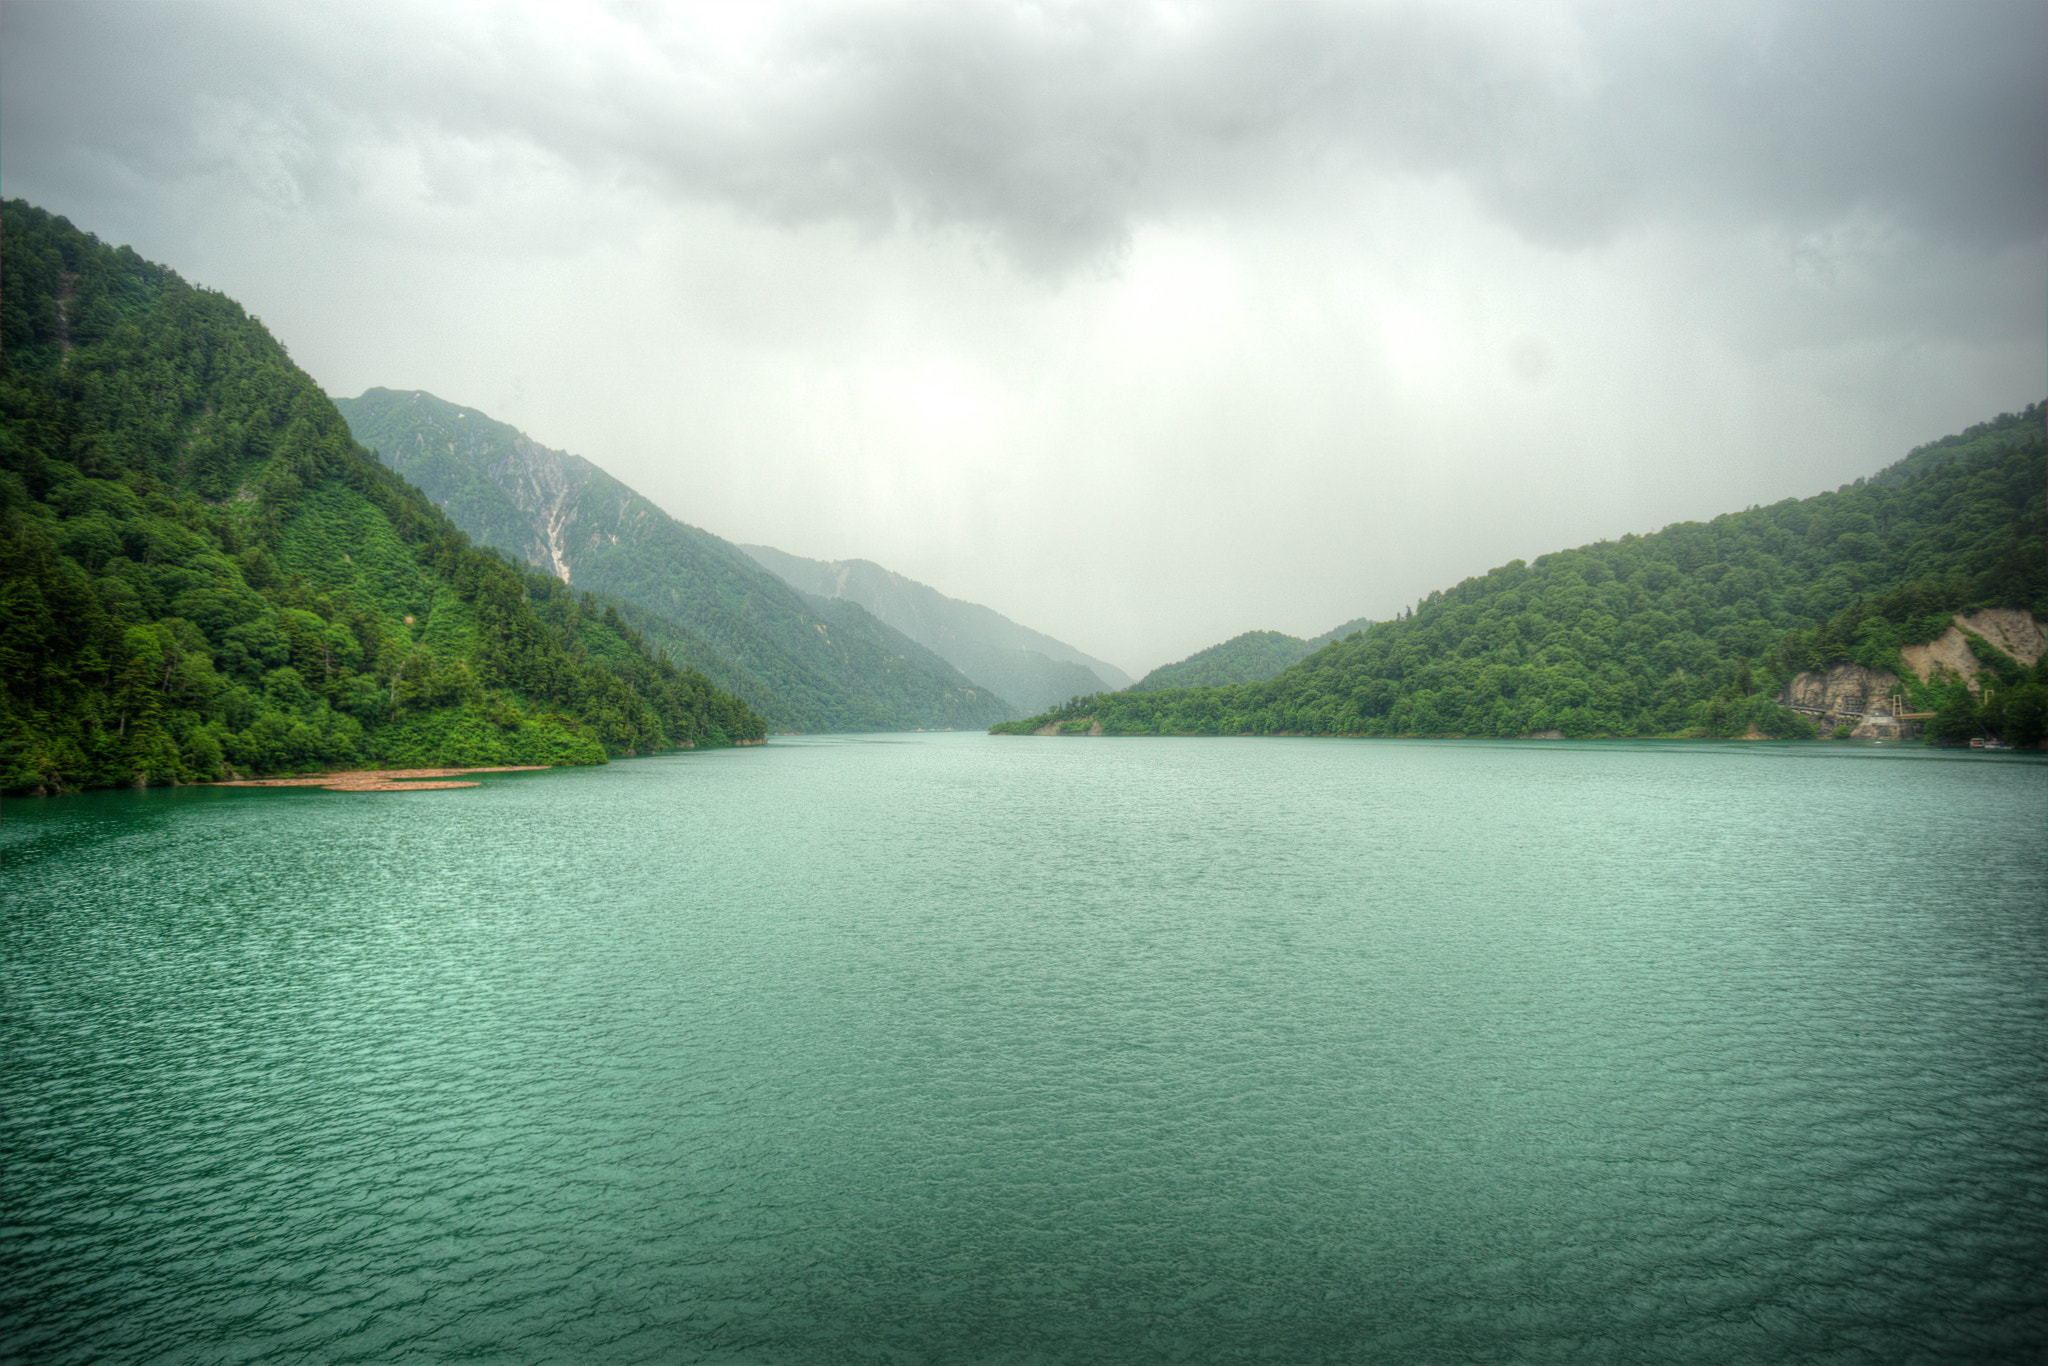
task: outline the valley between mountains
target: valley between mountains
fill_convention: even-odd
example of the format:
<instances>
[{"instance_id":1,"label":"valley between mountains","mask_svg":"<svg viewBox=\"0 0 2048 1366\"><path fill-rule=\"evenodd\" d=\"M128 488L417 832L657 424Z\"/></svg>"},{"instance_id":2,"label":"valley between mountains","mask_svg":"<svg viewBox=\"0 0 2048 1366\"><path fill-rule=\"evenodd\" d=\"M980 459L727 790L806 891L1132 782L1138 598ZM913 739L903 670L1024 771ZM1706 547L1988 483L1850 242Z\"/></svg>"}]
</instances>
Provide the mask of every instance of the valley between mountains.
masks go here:
<instances>
[{"instance_id":1,"label":"valley between mountains","mask_svg":"<svg viewBox=\"0 0 2048 1366\"><path fill-rule=\"evenodd\" d=\"M240 305L17 199L4 205L0 290L0 791L45 793L332 770L579 764L679 747L759 743L770 731L984 729L1013 734L1813 738L1870 735L2035 745L2048 733L2041 621L2048 616L2048 523L2042 403L1927 444L1851 486L1497 566L1380 621L1356 618L1310 640L1255 629L1133 680L1056 638L863 560L821 561L725 539L673 517L587 459L554 449L486 414L420 391L379 388L333 402Z\"/></svg>"}]
</instances>

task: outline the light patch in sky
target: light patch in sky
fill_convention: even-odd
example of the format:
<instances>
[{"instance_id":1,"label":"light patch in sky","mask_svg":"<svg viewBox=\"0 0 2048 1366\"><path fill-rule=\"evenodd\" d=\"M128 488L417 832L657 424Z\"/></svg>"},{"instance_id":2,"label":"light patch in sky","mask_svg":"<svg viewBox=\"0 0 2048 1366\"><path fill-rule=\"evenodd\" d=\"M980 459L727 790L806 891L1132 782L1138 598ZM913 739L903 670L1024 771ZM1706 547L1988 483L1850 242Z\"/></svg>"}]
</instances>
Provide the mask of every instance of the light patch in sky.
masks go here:
<instances>
[{"instance_id":1,"label":"light patch in sky","mask_svg":"<svg viewBox=\"0 0 2048 1366\"><path fill-rule=\"evenodd\" d=\"M906 424L930 437L950 441L979 437L995 418L995 408L985 388L957 362L942 357L883 371L873 384L887 408Z\"/></svg>"},{"instance_id":2,"label":"light patch in sky","mask_svg":"<svg viewBox=\"0 0 2048 1366\"><path fill-rule=\"evenodd\" d=\"M1195 235L1161 228L1144 232L1116 275L1091 287L1073 286L1082 310L1099 310L1100 323L1080 323L1098 346L1130 359L1136 365L1149 370L1211 353L1241 333L1238 265L1225 245Z\"/></svg>"},{"instance_id":3,"label":"light patch in sky","mask_svg":"<svg viewBox=\"0 0 2048 1366\"><path fill-rule=\"evenodd\" d=\"M1441 308L1422 303L1395 301L1381 306L1380 327L1386 364L1396 381L1404 387L1438 389L1453 376L1458 341Z\"/></svg>"}]
</instances>

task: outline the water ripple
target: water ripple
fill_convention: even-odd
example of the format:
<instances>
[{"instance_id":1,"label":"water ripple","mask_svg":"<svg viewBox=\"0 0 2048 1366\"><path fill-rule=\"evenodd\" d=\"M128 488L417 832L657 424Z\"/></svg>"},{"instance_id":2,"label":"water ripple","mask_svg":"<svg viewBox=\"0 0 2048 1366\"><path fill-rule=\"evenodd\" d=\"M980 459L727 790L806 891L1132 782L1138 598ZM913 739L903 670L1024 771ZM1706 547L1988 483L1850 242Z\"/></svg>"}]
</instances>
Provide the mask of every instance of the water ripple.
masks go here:
<instances>
[{"instance_id":1,"label":"water ripple","mask_svg":"<svg viewBox=\"0 0 2048 1366\"><path fill-rule=\"evenodd\" d=\"M1021 741L938 736L813 741L497 779L473 791L406 794L191 790L10 803L5 828L2 1358L23 1361L2034 1362L2048 1349L2042 1273L2048 1241L2048 765L2035 761L1790 746Z\"/></svg>"}]
</instances>

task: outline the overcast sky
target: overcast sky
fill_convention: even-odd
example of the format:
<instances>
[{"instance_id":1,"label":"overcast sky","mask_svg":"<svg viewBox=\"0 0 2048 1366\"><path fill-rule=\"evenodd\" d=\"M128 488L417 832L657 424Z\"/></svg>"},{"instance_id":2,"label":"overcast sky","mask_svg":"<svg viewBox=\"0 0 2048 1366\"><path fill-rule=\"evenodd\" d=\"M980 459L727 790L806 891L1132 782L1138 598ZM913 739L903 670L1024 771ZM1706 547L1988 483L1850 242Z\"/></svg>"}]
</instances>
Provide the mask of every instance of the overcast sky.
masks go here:
<instances>
[{"instance_id":1,"label":"overcast sky","mask_svg":"<svg viewBox=\"0 0 2048 1366\"><path fill-rule=\"evenodd\" d=\"M0 180L18 195L242 301L330 394L423 387L591 459L691 524L814 558L867 557L1139 672L1250 628L1314 634L1356 615L1379 616L1506 560L1833 487L2048 389L2048 6L2037 4L1431 4L1270 5L854 4L683 7L6 4L0 11Z\"/></svg>"}]
</instances>

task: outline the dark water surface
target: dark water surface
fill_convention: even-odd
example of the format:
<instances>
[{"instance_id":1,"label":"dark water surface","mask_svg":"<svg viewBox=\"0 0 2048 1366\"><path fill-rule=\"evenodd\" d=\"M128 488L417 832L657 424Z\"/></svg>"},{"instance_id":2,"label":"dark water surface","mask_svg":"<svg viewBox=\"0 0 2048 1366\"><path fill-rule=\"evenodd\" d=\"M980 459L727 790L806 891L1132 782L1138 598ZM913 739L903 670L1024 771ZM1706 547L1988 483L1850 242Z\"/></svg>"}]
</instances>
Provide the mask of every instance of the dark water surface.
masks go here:
<instances>
[{"instance_id":1,"label":"dark water surface","mask_svg":"<svg viewBox=\"0 0 2048 1366\"><path fill-rule=\"evenodd\" d=\"M4 842L4 1281L0 1358L37 1362L1886 1362L2039 1360L2048 1223L2048 766L2037 758L1799 745L1036 740L908 736L817 740L491 779L480 789L390 795L206 789L7 802Z\"/></svg>"}]
</instances>

